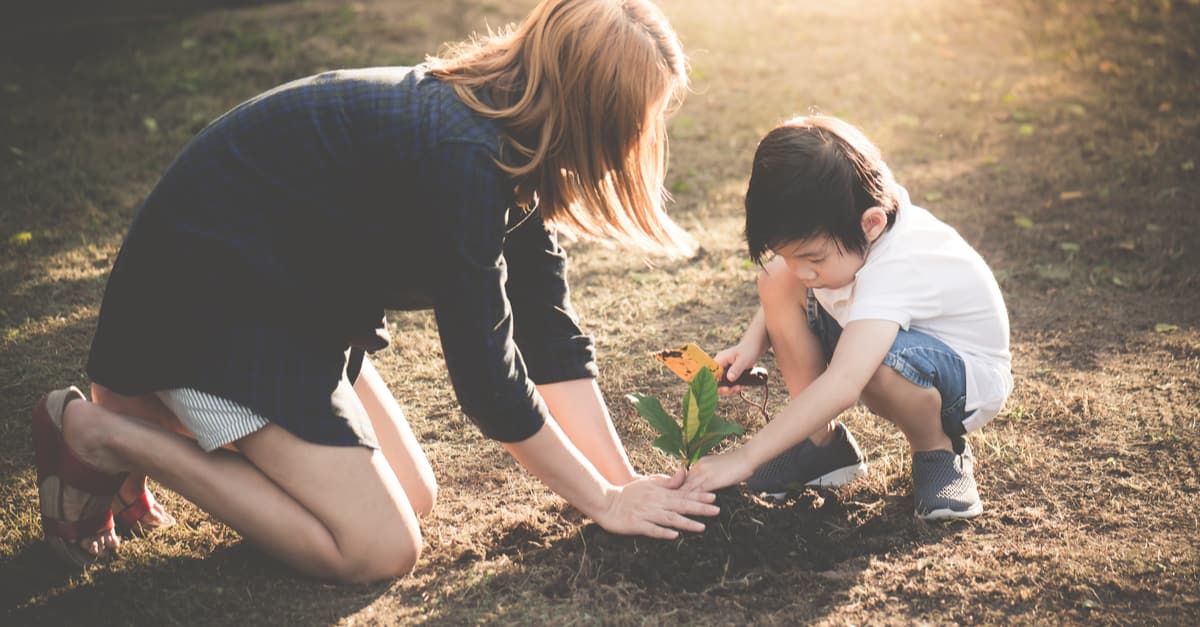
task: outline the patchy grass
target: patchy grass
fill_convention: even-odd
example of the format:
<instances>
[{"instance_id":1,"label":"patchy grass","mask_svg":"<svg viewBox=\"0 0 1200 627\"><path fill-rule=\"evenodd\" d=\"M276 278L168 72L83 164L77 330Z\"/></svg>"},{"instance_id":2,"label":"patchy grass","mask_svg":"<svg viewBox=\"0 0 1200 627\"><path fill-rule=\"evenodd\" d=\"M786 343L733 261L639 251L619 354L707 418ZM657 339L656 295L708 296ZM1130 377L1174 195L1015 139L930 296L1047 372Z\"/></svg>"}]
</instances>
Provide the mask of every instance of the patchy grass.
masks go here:
<instances>
[{"instance_id":1,"label":"patchy grass","mask_svg":"<svg viewBox=\"0 0 1200 627\"><path fill-rule=\"evenodd\" d=\"M463 419L450 392L432 318L424 313L394 314L398 342L377 360L430 456L442 489L438 508L425 523L427 548L412 578L370 587L337 587L301 579L259 554L231 530L167 491L160 497L182 524L155 537L126 544L113 562L77 577L59 573L39 541L27 416L38 395L56 386L86 383L82 369L106 273L137 204L175 153L209 118L282 81L333 67L414 63L441 43L522 16L532 0L442 3L314 0L184 12L130 0L130 11L6 30L0 42L0 450L0 622L7 624L113 623L703 623L1195 623L1200 615L1197 424L1200 413L1200 259L1197 254L1200 144L1200 8L1195 1L910 0L849 3L663 1L692 58L695 91L672 122L674 212L704 245L704 254L684 262L646 262L598 245L572 245L574 299L600 349L603 388L632 459L643 471L666 471L670 462L650 447L654 435L622 398L633 391L674 399L682 387L646 353L690 340L714 352L737 339L756 302L741 238L740 204L754 144L777 121L812 109L844 116L876 140L914 199L957 227L992 263L1011 309L1017 387L1005 414L973 439L986 513L974 522L932 526L913 519L903 438L860 407L845 416L872 464L867 478L837 493L808 492L775 504L733 491L707 534L665 543L606 535L541 486ZM762 423L754 407L723 399L719 412L754 432Z\"/></svg>"}]
</instances>

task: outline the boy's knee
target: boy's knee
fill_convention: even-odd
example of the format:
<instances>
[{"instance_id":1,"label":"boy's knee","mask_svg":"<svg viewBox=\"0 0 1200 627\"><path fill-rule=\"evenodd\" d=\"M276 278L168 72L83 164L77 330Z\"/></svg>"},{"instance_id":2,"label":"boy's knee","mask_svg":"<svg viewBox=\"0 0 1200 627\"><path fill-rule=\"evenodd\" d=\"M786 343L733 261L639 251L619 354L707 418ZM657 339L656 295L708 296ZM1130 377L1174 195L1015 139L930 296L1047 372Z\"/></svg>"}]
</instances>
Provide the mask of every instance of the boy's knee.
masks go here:
<instances>
[{"instance_id":1,"label":"boy's knee","mask_svg":"<svg viewBox=\"0 0 1200 627\"><path fill-rule=\"evenodd\" d=\"M764 307L799 302L800 297L806 297L807 292L787 272L770 272L764 270L759 273L757 287L760 300Z\"/></svg>"}]
</instances>

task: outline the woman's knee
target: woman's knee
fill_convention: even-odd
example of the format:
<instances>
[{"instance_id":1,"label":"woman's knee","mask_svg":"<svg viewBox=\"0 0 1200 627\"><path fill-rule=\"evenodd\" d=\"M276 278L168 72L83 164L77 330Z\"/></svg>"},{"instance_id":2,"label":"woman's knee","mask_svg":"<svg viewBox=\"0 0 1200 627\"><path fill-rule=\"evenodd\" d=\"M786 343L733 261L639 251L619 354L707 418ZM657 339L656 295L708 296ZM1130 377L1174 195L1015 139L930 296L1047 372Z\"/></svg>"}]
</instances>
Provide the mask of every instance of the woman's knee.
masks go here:
<instances>
[{"instance_id":1,"label":"woman's knee","mask_svg":"<svg viewBox=\"0 0 1200 627\"><path fill-rule=\"evenodd\" d=\"M346 550L332 569L332 578L342 583L365 584L407 576L414 568L423 548L423 541L419 529L402 529L397 533L380 533L375 536L379 541L363 544Z\"/></svg>"}]
</instances>

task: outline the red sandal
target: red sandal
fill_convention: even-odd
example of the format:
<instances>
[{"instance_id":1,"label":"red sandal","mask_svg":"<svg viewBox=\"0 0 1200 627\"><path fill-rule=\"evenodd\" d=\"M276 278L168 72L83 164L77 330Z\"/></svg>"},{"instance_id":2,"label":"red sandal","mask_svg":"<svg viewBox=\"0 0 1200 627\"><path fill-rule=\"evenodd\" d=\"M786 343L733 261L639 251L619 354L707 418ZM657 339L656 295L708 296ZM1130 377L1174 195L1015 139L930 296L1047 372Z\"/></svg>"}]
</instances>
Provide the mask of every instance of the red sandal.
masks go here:
<instances>
[{"instance_id":1,"label":"red sandal","mask_svg":"<svg viewBox=\"0 0 1200 627\"><path fill-rule=\"evenodd\" d=\"M129 502L124 501L119 491L114 496L112 503L116 528L120 534L142 537L151 532L169 527L176 523L176 519L166 511L162 511L163 518L157 523L149 523L142 519L158 505L155 498L149 489L143 489L140 495Z\"/></svg>"},{"instance_id":2,"label":"red sandal","mask_svg":"<svg viewBox=\"0 0 1200 627\"><path fill-rule=\"evenodd\" d=\"M63 414L67 403L85 398L79 390L73 386L66 389L54 391L39 400L33 411L32 420L33 444L43 530L47 545L62 559L80 569L96 561L97 557L80 547L78 543L81 539L107 532L113 528L114 522L109 501L124 480L127 473L108 473L81 459L67 446L62 431ZM80 490L97 498L88 499L83 505L80 519L71 521L65 519L63 496L67 486Z\"/></svg>"}]
</instances>

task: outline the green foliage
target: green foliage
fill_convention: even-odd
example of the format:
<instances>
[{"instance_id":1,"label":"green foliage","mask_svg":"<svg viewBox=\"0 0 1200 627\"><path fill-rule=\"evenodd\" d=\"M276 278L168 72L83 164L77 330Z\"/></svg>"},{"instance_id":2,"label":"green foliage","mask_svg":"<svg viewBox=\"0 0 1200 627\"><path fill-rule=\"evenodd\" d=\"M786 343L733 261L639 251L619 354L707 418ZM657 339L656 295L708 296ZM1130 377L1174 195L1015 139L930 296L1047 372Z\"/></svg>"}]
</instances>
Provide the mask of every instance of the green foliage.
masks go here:
<instances>
[{"instance_id":1,"label":"green foliage","mask_svg":"<svg viewBox=\"0 0 1200 627\"><path fill-rule=\"evenodd\" d=\"M681 459L689 467L713 449L721 440L730 435L741 435L743 431L739 424L726 421L715 415L718 398L716 378L708 368L704 366L693 376L682 402L682 420L678 421L665 411L657 398L634 393L627 396L636 409L660 435L652 445L671 456Z\"/></svg>"}]
</instances>

